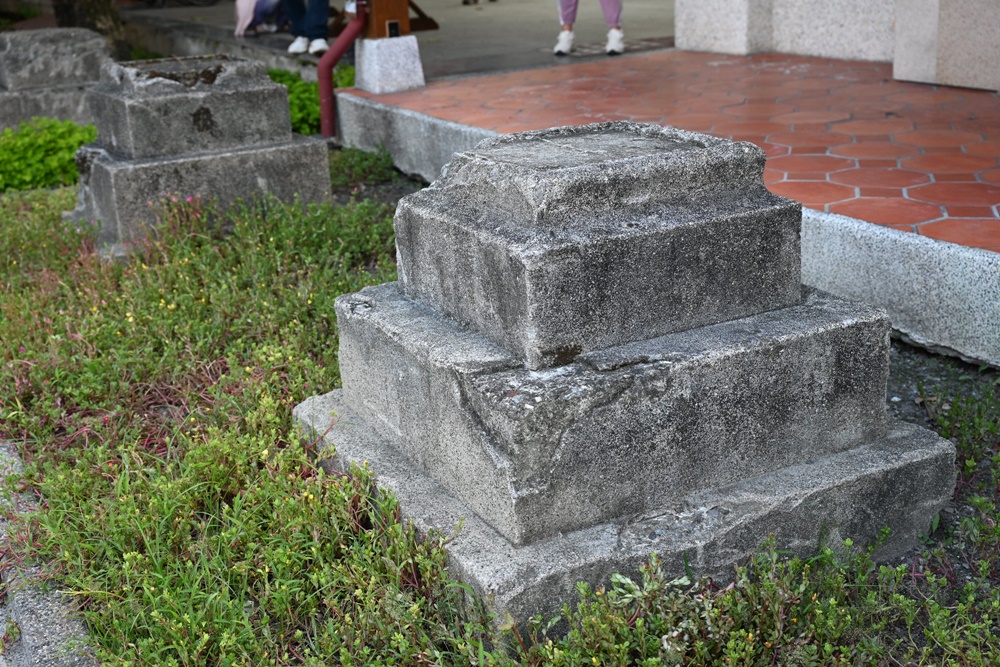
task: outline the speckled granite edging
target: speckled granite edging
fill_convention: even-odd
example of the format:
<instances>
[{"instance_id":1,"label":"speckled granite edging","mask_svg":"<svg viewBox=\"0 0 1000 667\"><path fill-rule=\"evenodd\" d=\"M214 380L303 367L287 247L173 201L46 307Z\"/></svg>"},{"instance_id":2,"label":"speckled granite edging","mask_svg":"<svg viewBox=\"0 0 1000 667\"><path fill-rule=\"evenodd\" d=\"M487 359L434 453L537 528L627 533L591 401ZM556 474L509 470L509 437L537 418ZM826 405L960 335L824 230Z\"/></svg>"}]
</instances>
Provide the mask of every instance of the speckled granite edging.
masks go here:
<instances>
[{"instance_id":1,"label":"speckled granite edging","mask_svg":"<svg viewBox=\"0 0 1000 667\"><path fill-rule=\"evenodd\" d=\"M421 113L384 104L355 94L350 90L336 93L338 120L338 136L344 146L370 151L384 148L392 156L395 166L405 173L418 176L430 183L438 178L442 167L450 161L455 153L472 149L482 140L497 135L494 131L444 120Z\"/></svg>"},{"instance_id":2,"label":"speckled granite edging","mask_svg":"<svg viewBox=\"0 0 1000 667\"><path fill-rule=\"evenodd\" d=\"M5 648L0 653L0 667L86 667L98 664L88 654L86 644L88 637L84 624L76 614L71 600L57 590L43 584L31 583L32 570L25 572L13 568L3 571L2 583L5 596L0 607L0 622L3 626ZM4 511L0 516L0 534L7 536L7 513L24 511L34 503L28 494L18 494L4 486L0 498ZM21 461L15 448L8 443L0 443L0 484L7 476L21 471Z\"/></svg>"},{"instance_id":3,"label":"speckled granite edging","mask_svg":"<svg viewBox=\"0 0 1000 667\"><path fill-rule=\"evenodd\" d=\"M941 241L839 215L803 209L802 234L802 283L845 298L862 301L886 308L894 327L909 341L939 353L955 355L972 362L984 362L1000 367L1000 254Z\"/></svg>"}]
</instances>

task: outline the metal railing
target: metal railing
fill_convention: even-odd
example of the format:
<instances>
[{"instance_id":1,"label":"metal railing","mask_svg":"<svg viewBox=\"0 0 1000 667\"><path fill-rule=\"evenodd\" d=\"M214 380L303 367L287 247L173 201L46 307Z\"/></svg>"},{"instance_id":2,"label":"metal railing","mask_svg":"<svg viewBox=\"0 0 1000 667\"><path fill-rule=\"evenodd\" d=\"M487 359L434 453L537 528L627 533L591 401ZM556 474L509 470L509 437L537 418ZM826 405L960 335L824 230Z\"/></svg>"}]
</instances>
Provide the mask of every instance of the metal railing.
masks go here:
<instances>
[{"instance_id":1,"label":"metal railing","mask_svg":"<svg viewBox=\"0 0 1000 667\"><path fill-rule=\"evenodd\" d=\"M361 0L357 2L357 11L355 16L347 25L320 60L317 67L317 75L319 87L321 122L321 134L325 137L336 137L336 102L334 94L333 77L333 69L352 44L364 30L366 19L366 3Z\"/></svg>"}]
</instances>

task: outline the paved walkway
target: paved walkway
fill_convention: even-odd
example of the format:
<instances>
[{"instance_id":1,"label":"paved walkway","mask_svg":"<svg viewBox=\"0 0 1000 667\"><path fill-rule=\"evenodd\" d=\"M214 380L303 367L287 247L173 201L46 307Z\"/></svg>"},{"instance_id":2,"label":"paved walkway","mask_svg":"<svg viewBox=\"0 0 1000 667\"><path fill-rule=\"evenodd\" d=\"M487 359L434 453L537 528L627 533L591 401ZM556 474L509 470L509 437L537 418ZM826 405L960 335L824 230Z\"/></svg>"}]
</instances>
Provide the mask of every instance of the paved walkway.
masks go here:
<instances>
[{"instance_id":1,"label":"paved walkway","mask_svg":"<svg viewBox=\"0 0 1000 667\"><path fill-rule=\"evenodd\" d=\"M353 90L358 95L453 122L506 132L619 119L663 124L756 143L768 154L766 181L771 190L813 208L964 245L1000 252L1000 97L995 93L893 81L890 65L782 55L739 57L671 50L526 71L434 82L420 90L377 96Z\"/></svg>"}]
</instances>

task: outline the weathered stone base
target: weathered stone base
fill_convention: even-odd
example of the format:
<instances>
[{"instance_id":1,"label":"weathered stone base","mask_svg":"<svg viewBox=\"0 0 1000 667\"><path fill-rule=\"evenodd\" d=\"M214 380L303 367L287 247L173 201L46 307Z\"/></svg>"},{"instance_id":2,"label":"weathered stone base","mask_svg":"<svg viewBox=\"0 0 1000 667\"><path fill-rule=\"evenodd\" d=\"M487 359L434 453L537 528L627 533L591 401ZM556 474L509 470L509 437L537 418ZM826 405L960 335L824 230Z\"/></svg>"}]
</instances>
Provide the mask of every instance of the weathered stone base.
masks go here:
<instances>
[{"instance_id":1,"label":"weathered stone base","mask_svg":"<svg viewBox=\"0 0 1000 667\"><path fill-rule=\"evenodd\" d=\"M88 88L84 86L54 86L45 88L38 88L14 91L0 91L0 129L17 127L19 123L29 120L34 117L43 117L74 121L79 124L90 124L94 122L93 116L86 103L86 95Z\"/></svg>"},{"instance_id":2,"label":"weathered stone base","mask_svg":"<svg viewBox=\"0 0 1000 667\"><path fill-rule=\"evenodd\" d=\"M893 532L877 554L885 559L904 552L929 528L932 518L951 497L954 484L954 445L929 431L903 423L893 424L887 435L861 446L720 488L699 492L672 506L561 535L516 548L371 429L344 405L340 390L308 399L293 411L307 438L336 449L328 464L339 470L367 461L381 486L393 490L405 516L423 533L436 530L446 536L458 531L448 548L451 572L478 592L496 614L510 613L520 622L536 614L555 615L564 603L576 600L576 582L605 583L614 571L633 575L653 551L660 555L665 571L680 577L688 564L696 575L708 574L724 580L731 576L733 564L746 560L771 533L778 547L806 556L822 544L836 546L848 536L860 545L873 541L887 525Z\"/></svg>"},{"instance_id":3,"label":"weathered stone base","mask_svg":"<svg viewBox=\"0 0 1000 667\"><path fill-rule=\"evenodd\" d=\"M324 140L304 137L284 143L166 158L124 160L94 146L84 146L76 156L81 175L77 208L66 216L82 223L97 222L101 227L99 243L114 248L144 238L149 227L156 224L157 208L150 204L172 195L182 197L199 196L225 206L238 199L249 200L256 196L272 195L288 202L297 197L303 202L320 201L329 198L328 150Z\"/></svg>"}]
</instances>

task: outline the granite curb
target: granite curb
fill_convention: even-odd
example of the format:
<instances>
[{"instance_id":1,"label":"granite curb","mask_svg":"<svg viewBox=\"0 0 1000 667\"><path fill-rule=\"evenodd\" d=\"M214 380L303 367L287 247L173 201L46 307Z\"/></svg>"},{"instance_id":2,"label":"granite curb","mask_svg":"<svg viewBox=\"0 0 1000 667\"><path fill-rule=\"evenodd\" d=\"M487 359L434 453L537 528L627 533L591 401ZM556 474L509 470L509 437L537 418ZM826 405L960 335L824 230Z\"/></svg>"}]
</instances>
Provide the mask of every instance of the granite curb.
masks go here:
<instances>
[{"instance_id":1,"label":"granite curb","mask_svg":"<svg viewBox=\"0 0 1000 667\"><path fill-rule=\"evenodd\" d=\"M71 599L61 592L44 583L33 581L42 572L36 567L25 568L4 564L2 580L4 594L0 606L0 620L4 625L3 646L0 650L0 667L84 667L96 665L87 648L88 635L84 624L77 614ZM30 494L14 492L1 480L3 492L0 496L5 512L0 518L0 534L6 539L10 515L28 511L37 503ZM21 472L22 463L15 447L9 443L0 443L0 475L4 481L8 476Z\"/></svg>"}]
</instances>

